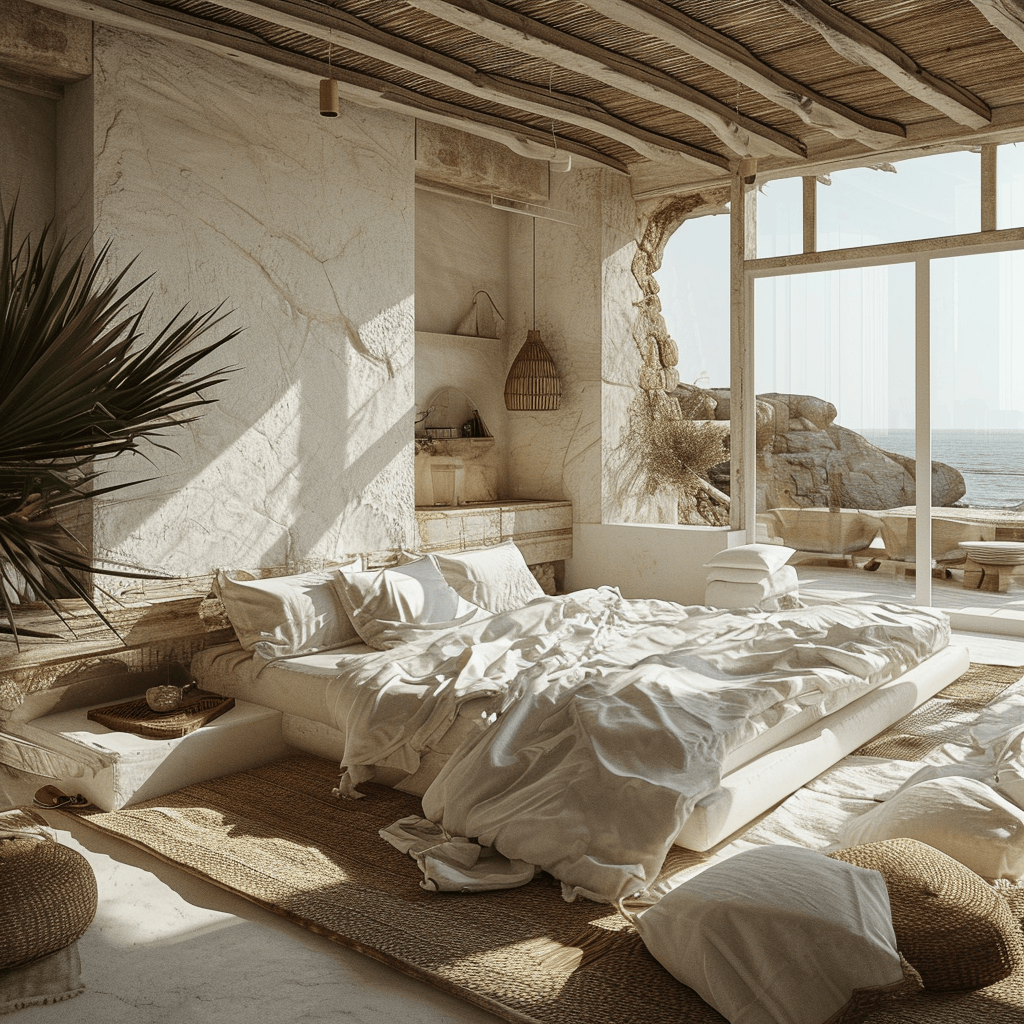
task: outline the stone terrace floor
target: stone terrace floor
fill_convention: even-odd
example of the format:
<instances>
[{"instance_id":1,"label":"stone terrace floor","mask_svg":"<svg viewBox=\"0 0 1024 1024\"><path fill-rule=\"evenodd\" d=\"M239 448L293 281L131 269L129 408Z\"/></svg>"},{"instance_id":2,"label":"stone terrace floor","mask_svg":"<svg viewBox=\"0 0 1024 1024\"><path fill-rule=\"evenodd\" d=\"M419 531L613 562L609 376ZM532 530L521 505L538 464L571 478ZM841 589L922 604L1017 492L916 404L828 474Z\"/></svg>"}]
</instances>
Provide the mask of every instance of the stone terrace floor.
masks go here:
<instances>
[{"instance_id":1,"label":"stone terrace floor","mask_svg":"<svg viewBox=\"0 0 1024 1024\"><path fill-rule=\"evenodd\" d=\"M862 561L853 569L807 559L796 563L800 584L800 597L807 603L839 599L852 599L914 602L916 593L916 581L914 575L900 576L884 565L875 571L864 570ZM963 568L951 567L949 579L931 578L932 605L952 612L971 611L1014 613L1021 615L1021 634L1024 635L1024 565L1012 576L1007 592L994 592L962 588Z\"/></svg>"}]
</instances>

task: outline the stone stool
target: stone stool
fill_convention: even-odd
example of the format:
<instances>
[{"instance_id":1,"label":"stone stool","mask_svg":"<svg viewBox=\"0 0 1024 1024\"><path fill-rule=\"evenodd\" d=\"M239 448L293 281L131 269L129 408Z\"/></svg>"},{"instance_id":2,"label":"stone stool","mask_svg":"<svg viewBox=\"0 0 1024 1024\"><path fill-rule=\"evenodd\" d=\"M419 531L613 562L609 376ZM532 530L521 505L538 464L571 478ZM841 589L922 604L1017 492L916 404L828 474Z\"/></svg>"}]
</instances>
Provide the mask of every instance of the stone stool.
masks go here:
<instances>
[{"instance_id":1,"label":"stone stool","mask_svg":"<svg viewBox=\"0 0 1024 1024\"><path fill-rule=\"evenodd\" d=\"M967 558L964 568L964 577L962 585L963 589L979 589L991 592L1007 592L1013 572L1024 565L1024 543L1007 541L975 541L961 543L960 547L967 551Z\"/></svg>"}]
</instances>

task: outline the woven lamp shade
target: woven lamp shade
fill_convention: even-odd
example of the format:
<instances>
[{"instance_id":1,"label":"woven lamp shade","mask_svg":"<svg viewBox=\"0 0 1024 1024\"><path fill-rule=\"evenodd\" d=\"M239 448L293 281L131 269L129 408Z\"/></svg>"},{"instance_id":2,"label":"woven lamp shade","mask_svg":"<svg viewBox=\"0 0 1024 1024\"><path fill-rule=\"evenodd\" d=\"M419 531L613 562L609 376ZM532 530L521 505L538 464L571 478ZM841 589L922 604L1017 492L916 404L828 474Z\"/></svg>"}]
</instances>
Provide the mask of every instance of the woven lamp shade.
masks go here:
<instances>
[{"instance_id":1,"label":"woven lamp shade","mask_svg":"<svg viewBox=\"0 0 1024 1024\"><path fill-rule=\"evenodd\" d=\"M541 340L539 330L529 330L526 341L513 362L506 380L504 392L506 409L518 411L549 411L558 409L561 395L561 385L556 365Z\"/></svg>"}]
</instances>

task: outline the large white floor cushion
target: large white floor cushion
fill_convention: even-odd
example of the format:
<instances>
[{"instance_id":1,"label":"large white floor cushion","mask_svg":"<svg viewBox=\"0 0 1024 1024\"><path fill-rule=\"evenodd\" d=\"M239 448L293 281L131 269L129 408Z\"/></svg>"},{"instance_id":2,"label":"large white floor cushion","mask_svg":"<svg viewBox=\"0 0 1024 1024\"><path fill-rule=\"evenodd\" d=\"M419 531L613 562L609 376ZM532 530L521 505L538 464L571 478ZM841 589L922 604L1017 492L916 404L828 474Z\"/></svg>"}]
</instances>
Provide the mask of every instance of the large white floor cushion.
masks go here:
<instances>
[{"instance_id":1,"label":"large white floor cushion","mask_svg":"<svg viewBox=\"0 0 1024 1024\"><path fill-rule=\"evenodd\" d=\"M840 832L839 843L845 847L897 838L914 839L941 851L989 881L1002 878L1016 881L1024 875L1024 811L979 779L961 776L948 776L923 781L899 791L891 798L849 821Z\"/></svg>"},{"instance_id":2,"label":"large white floor cushion","mask_svg":"<svg viewBox=\"0 0 1024 1024\"><path fill-rule=\"evenodd\" d=\"M863 1008L920 991L921 979L898 954L885 881L879 873L834 860L816 851L797 847L773 846L749 849L707 869L676 888L636 918L636 927L649 950L677 979L693 989L732 1024L826 1024L854 1018Z\"/></svg>"}]
</instances>

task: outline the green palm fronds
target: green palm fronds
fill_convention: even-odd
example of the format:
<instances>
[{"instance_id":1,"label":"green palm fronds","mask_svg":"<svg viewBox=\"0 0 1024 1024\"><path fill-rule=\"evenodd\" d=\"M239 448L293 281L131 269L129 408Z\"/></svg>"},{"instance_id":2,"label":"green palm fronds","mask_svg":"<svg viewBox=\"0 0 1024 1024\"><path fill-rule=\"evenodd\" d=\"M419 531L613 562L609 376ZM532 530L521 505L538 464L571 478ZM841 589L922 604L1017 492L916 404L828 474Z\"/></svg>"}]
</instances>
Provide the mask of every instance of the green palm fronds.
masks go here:
<instances>
[{"instance_id":1,"label":"green palm fronds","mask_svg":"<svg viewBox=\"0 0 1024 1024\"><path fill-rule=\"evenodd\" d=\"M197 343L231 314L218 308L187 316L184 307L150 339L146 340L146 305L135 312L135 297L148 278L127 288L124 283L131 264L110 280L103 274L110 243L92 258L46 226L34 243L28 237L16 245L13 208L4 213L0 274L0 631L16 633L13 606L15 598L41 601L61 618L60 598L80 597L106 621L83 579L93 573L151 578L156 574L93 568L83 545L64 524L73 506L132 483L95 488L105 461L148 444L163 446L156 438L195 419L201 407L216 401L205 392L224 381L233 367L192 375L195 365L240 333L232 329L211 342Z\"/></svg>"}]
</instances>

